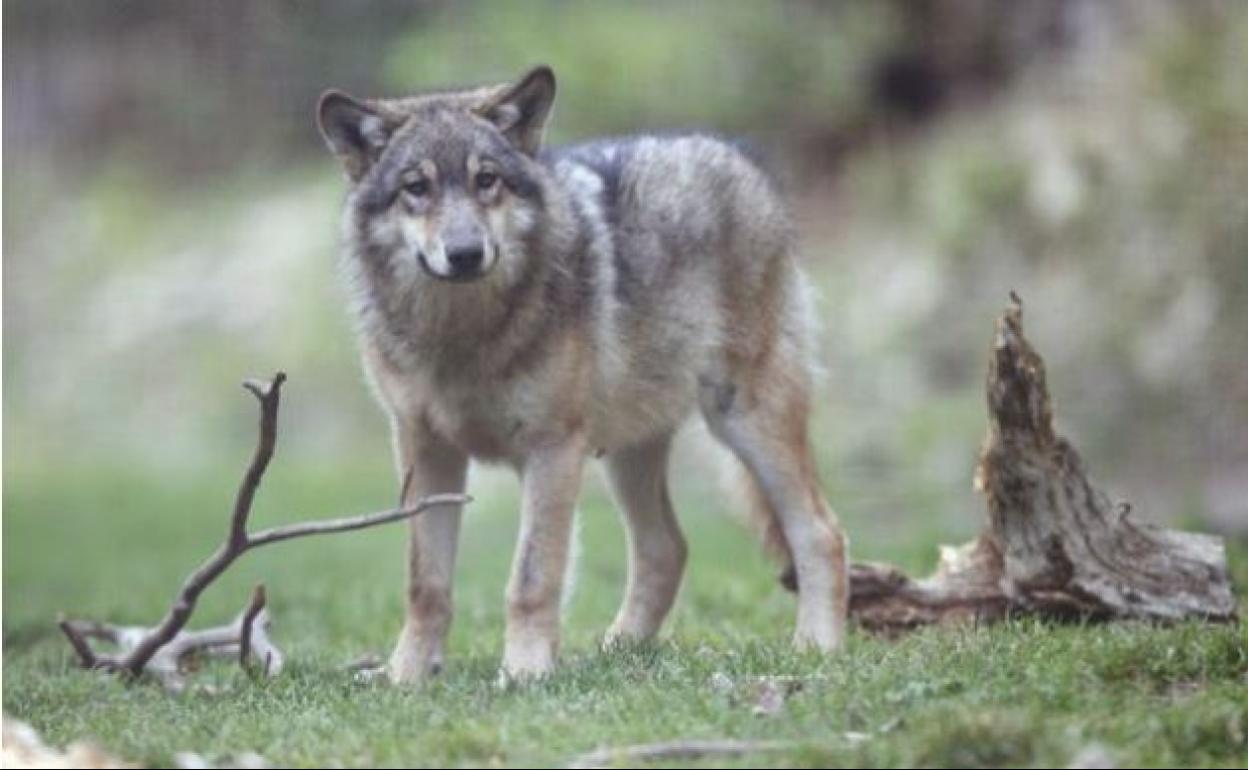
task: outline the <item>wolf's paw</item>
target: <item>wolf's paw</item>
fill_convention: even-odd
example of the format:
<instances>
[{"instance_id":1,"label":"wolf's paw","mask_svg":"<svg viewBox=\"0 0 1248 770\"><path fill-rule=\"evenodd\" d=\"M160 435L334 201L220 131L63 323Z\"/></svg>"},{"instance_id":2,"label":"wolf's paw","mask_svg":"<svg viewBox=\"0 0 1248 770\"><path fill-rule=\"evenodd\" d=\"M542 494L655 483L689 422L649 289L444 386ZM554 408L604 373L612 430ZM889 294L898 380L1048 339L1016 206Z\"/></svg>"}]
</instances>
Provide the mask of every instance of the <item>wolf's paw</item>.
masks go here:
<instances>
[{"instance_id":1,"label":"wolf's paw","mask_svg":"<svg viewBox=\"0 0 1248 770\"><path fill-rule=\"evenodd\" d=\"M441 661L432 661L425 663L416 663L408 661L396 662L392 660L385 668L386 678L390 683L398 685L415 685L424 682L441 673L442 667Z\"/></svg>"},{"instance_id":2,"label":"wolf's paw","mask_svg":"<svg viewBox=\"0 0 1248 770\"><path fill-rule=\"evenodd\" d=\"M555 667L553 661L546 663L520 664L505 661L500 670L500 675L505 677L513 683L522 683L538 680L551 674Z\"/></svg>"},{"instance_id":3,"label":"wolf's paw","mask_svg":"<svg viewBox=\"0 0 1248 770\"><path fill-rule=\"evenodd\" d=\"M607 652L632 649L645 646L654 641L655 632L633 628L617 623L611 626L604 634L601 644L602 651Z\"/></svg>"},{"instance_id":4,"label":"wolf's paw","mask_svg":"<svg viewBox=\"0 0 1248 770\"><path fill-rule=\"evenodd\" d=\"M440 673L443 667L443 661L440 652L434 653L409 638L401 638L385 668L387 678L392 684L409 685L420 683Z\"/></svg>"},{"instance_id":5,"label":"wolf's paw","mask_svg":"<svg viewBox=\"0 0 1248 770\"><path fill-rule=\"evenodd\" d=\"M836 653L844 646L844 628L829 626L817 628L807 628L799 627L795 632L793 639L793 645L799 651L813 651L828 654Z\"/></svg>"},{"instance_id":6,"label":"wolf's paw","mask_svg":"<svg viewBox=\"0 0 1248 770\"><path fill-rule=\"evenodd\" d=\"M605 652L623 648L630 646L637 641L637 637L630 633L613 625L605 632L600 644L600 648Z\"/></svg>"},{"instance_id":7,"label":"wolf's paw","mask_svg":"<svg viewBox=\"0 0 1248 770\"><path fill-rule=\"evenodd\" d=\"M508 686L538 680L548 675L554 670L556 657L555 644L548 642L535 640L530 643L522 644L511 643L507 645L500 673L500 683L504 683Z\"/></svg>"},{"instance_id":8,"label":"wolf's paw","mask_svg":"<svg viewBox=\"0 0 1248 770\"><path fill-rule=\"evenodd\" d=\"M505 664L499 670L495 682L496 688L502 691L508 691L539 683L548 678L554 671L554 665L544 668L526 668L522 669L512 668Z\"/></svg>"}]
</instances>

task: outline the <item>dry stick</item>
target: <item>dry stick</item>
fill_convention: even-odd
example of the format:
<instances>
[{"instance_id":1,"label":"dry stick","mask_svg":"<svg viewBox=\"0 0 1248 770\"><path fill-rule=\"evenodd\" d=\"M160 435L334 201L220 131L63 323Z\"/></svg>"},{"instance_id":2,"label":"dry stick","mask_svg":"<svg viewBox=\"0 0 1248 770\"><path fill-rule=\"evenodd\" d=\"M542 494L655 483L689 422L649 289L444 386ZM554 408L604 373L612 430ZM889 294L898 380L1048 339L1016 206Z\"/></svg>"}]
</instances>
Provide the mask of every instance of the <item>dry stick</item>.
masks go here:
<instances>
[{"instance_id":1,"label":"dry stick","mask_svg":"<svg viewBox=\"0 0 1248 770\"><path fill-rule=\"evenodd\" d=\"M177 598L160 625L120 662L119 666L125 669L133 676L138 676L158 649L169 642L188 621L200 593L248 548L246 525L255 493L274 452L276 439L276 423L281 387L286 378L285 372L278 372L267 386L254 380L245 381L242 385L258 399L261 411L258 443L252 460L243 478L235 500L228 539L211 558L185 581Z\"/></svg>"},{"instance_id":2,"label":"dry stick","mask_svg":"<svg viewBox=\"0 0 1248 770\"><path fill-rule=\"evenodd\" d=\"M234 656L238 641L238 627L241 621L241 615L234 621L225 625L193 631L182 631L168 644L160 650L157 657L179 658L188 653L201 649L211 652L229 649L229 654ZM64 621L72 632L84 638L98 639L118 646L129 652L150 632L150 628L138 626L124 626L77 619ZM257 623L265 617L262 612L257 618ZM154 664L154 660L149 663L149 669Z\"/></svg>"},{"instance_id":3,"label":"dry stick","mask_svg":"<svg viewBox=\"0 0 1248 770\"><path fill-rule=\"evenodd\" d=\"M793 749L798 744L784 741L755 741L728 739L685 740L599 749L575 758L566 766L570 768L596 768L627 763L655 762L689 760L710 756L726 757L761 752Z\"/></svg>"},{"instance_id":4,"label":"dry stick","mask_svg":"<svg viewBox=\"0 0 1248 770\"><path fill-rule=\"evenodd\" d=\"M196 570L185 580L168 613L132 650L121 656L103 656L95 654L74 623L63 621L58 624L85 667L120 671L132 677L138 677L158 651L176 637L190 618L199 595L239 557L250 549L301 536L351 531L409 518L437 505L468 503L471 498L458 494L443 494L426 497L414 505L364 515L275 527L249 536L246 527L255 493L273 455L276 441L276 426L281 387L287 377L279 371L269 384L250 379L242 385L258 399L260 406L259 442L237 493L226 541Z\"/></svg>"},{"instance_id":5,"label":"dry stick","mask_svg":"<svg viewBox=\"0 0 1248 770\"><path fill-rule=\"evenodd\" d=\"M240 621L238 658L240 666L245 670L250 672L249 663L254 624L257 617L264 608L266 603L266 592L263 584L257 584L253 591L251 602L245 611ZM267 671L268 664L264 664Z\"/></svg>"},{"instance_id":6,"label":"dry stick","mask_svg":"<svg viewBox=\"0 0 1248 770\"><path fill-rule=\"evenodd\" d=\"M75 621L68 620L62 614L58 619L58 625L79 657L82 666L86 668L96 668L99 664L98 659L84 636L79 630Z\"/></svg>"},{"instance_id":7,"label":"dry stick","mask_svg":"<svg viewBox=\"0 0 1248 770\"><path fill-rule=\"evenodd\" d=\"M248 614L254 610L257 597L253 595L251 604L229 624L195 631L181 631L167 644L159 649L145 667L145 673L155 675L166 688L172 691L180 691L186 686L179 670L182 659L198 650L210 655L238 657L238 648ZM63 620L67 634L76 634L83 638L96 638L118 646L122 650L100 663L96 654L87 647L83 648L96 667L106 668L108 663L129 652L149 634L152 629L136 626L122 626L92 621ZM266 663L265 674L276 673L282 662L281 652L267 637L268 618L267 613L261 605L250 620L251 648L257 655L263 650Z\"/></svg>"},{"instance_id":8,"label":"dry stick","mask_svg":"<svg viewBox=\"0 0 1248 770\"><path fill-rule=\"evenodd\" d=\"M282 652L271 640L268 635L268 630L270 622L267 610L262 610L257 616L255 621L251 639L251 647L252 653L259 661L263 661L262 672L265 676L276 675L280 670L284 662Z\"/></svg>"},{"instance_id":9,"label":"dry stick","mask_svg":"<svg viewBox=\"0 0 1248 770\"><path fill-rule=\"evenodd\" d=\"M366 654L343 665L342 670L351 673L356 673L366 671L379 669L384 665L384 661L376 655L370 654Z\"/></svg>"}]
</instances>

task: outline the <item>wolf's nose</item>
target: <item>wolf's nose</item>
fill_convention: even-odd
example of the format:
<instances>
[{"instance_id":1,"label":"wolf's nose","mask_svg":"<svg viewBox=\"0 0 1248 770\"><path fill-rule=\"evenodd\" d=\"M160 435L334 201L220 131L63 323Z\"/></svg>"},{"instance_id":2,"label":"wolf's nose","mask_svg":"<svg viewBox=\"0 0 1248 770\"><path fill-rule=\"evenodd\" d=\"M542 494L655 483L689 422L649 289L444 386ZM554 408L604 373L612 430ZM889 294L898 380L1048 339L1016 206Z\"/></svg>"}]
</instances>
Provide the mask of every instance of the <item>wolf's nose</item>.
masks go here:
<instances>
[{"instance_id":1,"label":"wolf's nose","mask_svg":"<svg viewBox=\"0 0 1248 770\"><path fill-rule=\"evenodd\" d=\"M466 274L478 271L484 260L484 249L482 245L473 245L455 248L447 252L447 260L454 274Z\"/></svg>"}]
</instances>

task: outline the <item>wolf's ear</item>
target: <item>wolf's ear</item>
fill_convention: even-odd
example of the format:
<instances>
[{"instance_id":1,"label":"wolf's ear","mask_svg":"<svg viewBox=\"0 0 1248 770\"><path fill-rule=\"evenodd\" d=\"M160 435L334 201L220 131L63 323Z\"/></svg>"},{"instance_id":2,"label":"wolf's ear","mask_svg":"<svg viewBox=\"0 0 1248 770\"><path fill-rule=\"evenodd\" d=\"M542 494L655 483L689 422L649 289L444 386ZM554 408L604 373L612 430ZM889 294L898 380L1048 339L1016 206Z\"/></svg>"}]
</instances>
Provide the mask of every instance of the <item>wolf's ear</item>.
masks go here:
<instances>
[{"instance_id":1,"label":"wolf's ear","mask_svg":"<svg viewBox=\"0 0 1248 770\"><path fill-rule=\"evenodd\" d=\"M549 66L541 65L531 70L515 83L508 86L478 109L479 114L494 124L520 150L532 156L540 149L545 126L550 114L556 91L556 83L553 71Z\"/></svg>"},{"instance_id":2,"label":"wolf's ear","mask_svg":"<svg viewBox=\"0 0 1248 770\"><path fill-rule=\"evenodd\" d=\"M384 150L398 122L374 108L340 91L330 90L321 95L317 109L318 125L322 135L330 149L341 161L348 177L353 181L359 181Z\"/></svg>"}]
</instances>

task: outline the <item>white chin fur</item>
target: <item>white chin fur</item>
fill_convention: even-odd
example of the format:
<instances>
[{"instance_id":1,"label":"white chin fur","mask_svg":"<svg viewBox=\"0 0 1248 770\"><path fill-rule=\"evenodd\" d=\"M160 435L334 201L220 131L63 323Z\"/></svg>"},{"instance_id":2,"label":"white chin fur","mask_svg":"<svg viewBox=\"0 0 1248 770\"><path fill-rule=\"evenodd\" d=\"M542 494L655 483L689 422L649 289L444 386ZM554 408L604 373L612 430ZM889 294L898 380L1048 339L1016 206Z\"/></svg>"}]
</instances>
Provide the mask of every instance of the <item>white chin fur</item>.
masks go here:
<instances>
[{"instance_id":1,"label":"white chin fur","mask_svg":"<svg viewBox=\"0 0 1248 770\"><path fill-rule=\"evenodd\" d=\"M451 272L449 263L447 259L445 250L441 243L436 243L430 248L423 250L419 253L423 254L423 258L428 269L436 275L443 277L449 277Z\"/></svg>"}]
</instances>

